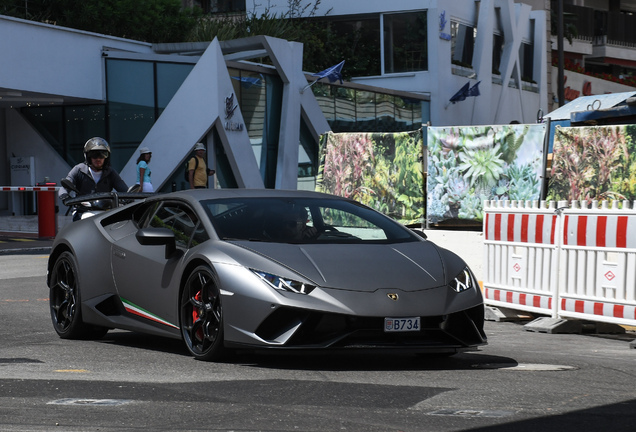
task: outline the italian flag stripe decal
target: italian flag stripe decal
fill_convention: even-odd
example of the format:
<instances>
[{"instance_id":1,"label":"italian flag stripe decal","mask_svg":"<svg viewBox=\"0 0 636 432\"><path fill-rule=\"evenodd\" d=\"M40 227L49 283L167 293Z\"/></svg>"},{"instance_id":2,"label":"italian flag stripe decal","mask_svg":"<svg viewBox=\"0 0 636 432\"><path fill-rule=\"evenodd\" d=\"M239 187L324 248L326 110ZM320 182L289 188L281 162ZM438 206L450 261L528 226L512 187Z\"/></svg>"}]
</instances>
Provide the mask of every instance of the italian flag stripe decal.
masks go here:
<instances>
[{"instance_id":1,"label":"italian flag stripe decal","mask_svg":"<svg viewBox=\"0 0 636 432\"><path fill-rule=\"evenodd\" d=\"M125 308L128 312L136 315L167 326L177 329L179 329L179 327L164 320L157 316L134 304L125 299L120 297L120 301L121 300Z\"/></svg>"}]
</instances>

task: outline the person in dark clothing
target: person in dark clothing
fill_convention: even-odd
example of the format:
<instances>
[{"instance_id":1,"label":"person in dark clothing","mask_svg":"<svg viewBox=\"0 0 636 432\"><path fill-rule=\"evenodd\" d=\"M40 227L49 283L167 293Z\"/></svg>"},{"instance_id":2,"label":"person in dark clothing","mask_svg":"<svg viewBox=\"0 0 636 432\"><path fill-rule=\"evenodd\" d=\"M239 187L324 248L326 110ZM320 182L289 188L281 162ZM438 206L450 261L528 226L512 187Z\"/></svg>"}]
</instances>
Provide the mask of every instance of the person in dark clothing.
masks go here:
<instances>
[{"instance_id":1,"label":"person in dark clothing","mask_svg":"<svg viewBox=\"0 0 636 432\"><path fill-rule=\"evenodd\" d=\"M74 166L68 174L66 179L73 183L78 191L77 196L85 195L102 192L109 192L114 189L119 192L126 192L128 187L115 170L110 167L110 147L108 143L105 139L98 137L93 137L86 142L84 146L84 151L85 161ZM61 187L58 194L63 203L69 196L70 192L63 187ZM76 207L72 217L74 221L81 219L81 215L85 210Z\"/></svg>"}]
</instances>

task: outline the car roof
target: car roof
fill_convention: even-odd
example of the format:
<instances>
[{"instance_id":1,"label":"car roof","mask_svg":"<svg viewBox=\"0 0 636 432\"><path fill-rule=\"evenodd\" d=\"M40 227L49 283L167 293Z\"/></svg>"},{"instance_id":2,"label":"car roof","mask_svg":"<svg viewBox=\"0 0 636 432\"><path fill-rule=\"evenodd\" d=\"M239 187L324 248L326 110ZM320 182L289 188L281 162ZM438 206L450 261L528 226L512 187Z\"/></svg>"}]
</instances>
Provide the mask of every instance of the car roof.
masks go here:
<instances>
[{"instance_id":1,"label":"car roof","mask_svg":"<svg viewBox=\"0 0 636 432\"><path fill-rule=\"evenodd\" d=\"M179 191L161 195L156 197L162 199L175 198L179 198L191 201L200 201L210 199L239 198L318 198L329 199L348 200L348 199L333 195L318 192L301 190L263 189L254 189L234 188L232 189L198 189Z\"/></svg>"}]
</instances>

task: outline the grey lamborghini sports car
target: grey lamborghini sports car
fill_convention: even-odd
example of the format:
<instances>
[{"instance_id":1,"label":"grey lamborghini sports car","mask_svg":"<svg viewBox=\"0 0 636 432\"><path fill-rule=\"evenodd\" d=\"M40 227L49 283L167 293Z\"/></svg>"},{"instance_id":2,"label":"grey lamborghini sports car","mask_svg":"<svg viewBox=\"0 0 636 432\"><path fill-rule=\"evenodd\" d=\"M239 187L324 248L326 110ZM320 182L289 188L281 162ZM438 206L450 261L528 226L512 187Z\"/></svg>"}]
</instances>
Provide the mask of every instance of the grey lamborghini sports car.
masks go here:
<instances>
[{"instance_id":1,"label":"grey lamborghini sports car","mask_svg":"<svg viewBox=\"0 0 636 432\"><path fill-rule=\"evenodd\" d=\"M220 189L183 191L153 196L68 225L56 236L49 259L47 281L50 291L50 310L54 328L61 338L100 338L113 328L183 339L190 353L197 359L216 360L236 349L314 350L319 349L385 349L424 353L451 354L486 344L483 298L474 275L462 259L380 213L354 201L330 195L303 191Z\"/></svg>"}]
</instances>

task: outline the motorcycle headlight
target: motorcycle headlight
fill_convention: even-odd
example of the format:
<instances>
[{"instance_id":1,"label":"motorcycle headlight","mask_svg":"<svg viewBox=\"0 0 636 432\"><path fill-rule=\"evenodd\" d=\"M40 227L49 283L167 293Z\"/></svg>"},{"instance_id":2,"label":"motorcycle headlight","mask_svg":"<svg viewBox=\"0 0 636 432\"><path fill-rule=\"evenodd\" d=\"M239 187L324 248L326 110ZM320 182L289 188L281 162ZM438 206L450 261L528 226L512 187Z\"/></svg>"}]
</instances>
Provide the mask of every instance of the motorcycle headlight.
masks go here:
<instances>
[{"instance_id":1,"label":"motorcycle headlight","mask_svg":"<svg viewBox=\"0 0 636 432\"><path fill-rule=\"evenodd\" d=\"M100 200L95 200L86 202L82 202L82 205L89 208L89 209L96 210L108 210L113 208L113 200L109 199L104 199Z\"/></svg>"},{"instance_id":2,"label":"motorcycle headlight","mask_svg":"<svg viewBox=\"0 0 636 432\"><path fill-rule=\"evenodd\" d=\"M252 272L255 274L268 285L277 290L301 294L310 294L315 288L315 286L272 274L252 269Z\"/></svg>"},{"instance_id":3,"label":"motorcycle headlight","mask_svg":"<svg viewBox=\"0 0 636 432\"><path fill-rule=\"evenodd\" d=\"M465 267L450 283L449 285L454 291L458 293L474 288L475 282L471 272L468 267Z\"/></svg>"}]
</instances>

